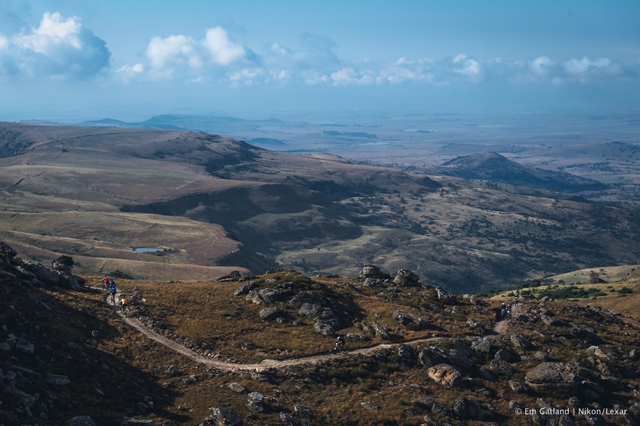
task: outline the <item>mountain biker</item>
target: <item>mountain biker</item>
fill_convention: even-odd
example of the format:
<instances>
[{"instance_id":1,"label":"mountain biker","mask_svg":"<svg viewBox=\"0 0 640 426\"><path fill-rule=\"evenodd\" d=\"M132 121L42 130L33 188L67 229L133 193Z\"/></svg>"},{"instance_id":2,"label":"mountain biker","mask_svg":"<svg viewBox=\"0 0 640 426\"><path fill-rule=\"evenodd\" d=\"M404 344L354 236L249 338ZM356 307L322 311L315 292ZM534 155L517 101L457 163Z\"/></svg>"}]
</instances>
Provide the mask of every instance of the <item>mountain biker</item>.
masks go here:
<instances>
[{"instance_id":1,"label":"mountain biker","mask_svg":"<svg viewBox=\"0 0 640 426\"><path fill-rule=\"evenodd\" d=\"M338 335L338 336L336 339L335 345L333 349L334 351L338 351L343 348L344 348L345 342L344 338L342 336Z\"/></svg>"},{"instance_id":2,"label":"mountain biker","mask_svg":"<svg viewBox=\"0 0 640 426\"><path fill-rule=\"evenodd\" d=\"M127 314L127 310L128 302L125 297L120 300L121 308L122 315L123 314L126 318Z\"/></svg>"},{"instance_id":3,"label":"mountain biker","mask_svg":"<svg viewBox=\"0 0 640 426\"><path fill-rule=\"evenodd\" d=\"M111 295L112 299L112 304L116 305L115 304L116 292L117 292L115 283L112 278L109 282L109 294Z\"/></svg>"},{"instance_id":4,"label":"mountain biker","mask_svg":"<svg viewBox=\"0 0 640 426\"><path fill-rule=\"evenodd\" d=\"M102 280L103 286L104 287L106 291L107 290L109 289L109 284L110 280L106 274Z\"/></svg>"}]
</instances>

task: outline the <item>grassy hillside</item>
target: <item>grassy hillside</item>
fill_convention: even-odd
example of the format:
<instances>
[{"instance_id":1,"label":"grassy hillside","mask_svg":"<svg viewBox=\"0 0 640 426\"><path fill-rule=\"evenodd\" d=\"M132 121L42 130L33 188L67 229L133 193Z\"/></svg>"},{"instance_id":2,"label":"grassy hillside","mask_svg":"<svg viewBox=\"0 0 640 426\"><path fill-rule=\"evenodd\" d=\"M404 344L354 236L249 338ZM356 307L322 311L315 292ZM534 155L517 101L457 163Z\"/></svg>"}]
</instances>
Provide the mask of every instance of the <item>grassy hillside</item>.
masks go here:
<instances>
[{"instance_id":1,"label":"grassy hillside","mask_svg":"<svg viewBox=\"0 0 640 426\"><path fill-rule=\"evenodd\" d=\"M239 141L209 134L167 130L41 126L4 123L1 143L30 140L30 146L0 160L0 219L4 225L0 237L20 248L27 257L47 263L63 253L77 257L79 270L90 273L120 270L135 278L184 280L216 278L235 268L259 274L272 267L293 268L311 274L354 275L363 263L375 263L392 272L404 267L420 274L424 281L458 292L476 292L599 264L634 264L640 254L640 219L635 210L593 203L577 196L498 183L471 181L450 177L434 177L360 164L327 154L300 155L271 152ZM133 252L132 248L149 246L170 248L160 256Z\"/></svg>"}]
</instances>

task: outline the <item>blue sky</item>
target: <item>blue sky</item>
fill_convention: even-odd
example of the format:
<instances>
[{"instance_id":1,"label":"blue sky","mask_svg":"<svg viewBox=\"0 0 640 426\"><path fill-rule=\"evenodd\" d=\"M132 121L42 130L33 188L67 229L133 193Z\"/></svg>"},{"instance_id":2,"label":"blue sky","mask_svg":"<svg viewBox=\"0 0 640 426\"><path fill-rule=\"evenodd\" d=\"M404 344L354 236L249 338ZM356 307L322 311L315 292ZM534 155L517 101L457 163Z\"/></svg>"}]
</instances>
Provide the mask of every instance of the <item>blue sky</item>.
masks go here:
<instances>
[{"instance_id":1,"label":"blue sky","mask_svg":"<svg viewBox=\"0 0 640 426\"><path fill-rule=\"evenodd\" d=\"M412 0L398 1L260 1L74 0L0 0L0 119L77 119L110 117L136 120L153 114L172 113L280 115L301 110L331 112L359 110L408 112L461 111L503 112L508 111L608 112L637 111L640 82L640 4L637 0L599 1Z\"/></svg>"}]
</instances>

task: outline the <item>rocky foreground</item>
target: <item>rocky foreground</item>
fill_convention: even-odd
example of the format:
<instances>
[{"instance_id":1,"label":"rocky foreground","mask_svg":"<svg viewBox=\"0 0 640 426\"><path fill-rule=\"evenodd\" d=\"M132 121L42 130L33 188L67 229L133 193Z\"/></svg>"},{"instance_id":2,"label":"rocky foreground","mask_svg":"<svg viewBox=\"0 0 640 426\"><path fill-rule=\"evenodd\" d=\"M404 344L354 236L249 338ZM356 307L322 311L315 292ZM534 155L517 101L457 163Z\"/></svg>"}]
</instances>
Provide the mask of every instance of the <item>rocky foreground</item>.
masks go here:
<instances>
[{"instance_id":1,"label":"rocky foreground","mask_svg":"<svg viewBox=\"0 0 640 426\"><path fill-rule=\"evenodd\" d=\"M359 331L348 334L349 346L395 342L368 355L327 356L323 362L262 369L252 372L228 372L187 361L162 347L149 345L143 338L132 344L135 335L99 297L83 302L84 281L60 265L54 270L20 260L12 248L0 243L0 425L191 424L241 425L248 424L323 425L327 424L482 425L517 424L548 425L640 425L640 330L632 320L595 306L585 307L560 301L527 299L513 308L513 317L500 322L488 322L499 303L473 296L461 297L421 284L418 275L402 270L393 278L368 265L356 280L338 285L357 302L369 294L391 314L376 321L363 321L360 316L336 306L334 301L321 297L323 286L310 278L288 280L256 277L238 282L232 302L258 311L258 319L268 331L271 324L310 329L314 335L329 339L357 322ZM135 293L136 308L147 327L160 327L144 306L144 295ZM424 332L438 336L426 343L403 342L404 334ZM200 343L166 331L165 336L193 349L201 348ZM407 293L421 305L401 305ZM143 344L144 353L134 350ZM201 355L215 355L202 349Z\"/></svg>"}]
</instances>

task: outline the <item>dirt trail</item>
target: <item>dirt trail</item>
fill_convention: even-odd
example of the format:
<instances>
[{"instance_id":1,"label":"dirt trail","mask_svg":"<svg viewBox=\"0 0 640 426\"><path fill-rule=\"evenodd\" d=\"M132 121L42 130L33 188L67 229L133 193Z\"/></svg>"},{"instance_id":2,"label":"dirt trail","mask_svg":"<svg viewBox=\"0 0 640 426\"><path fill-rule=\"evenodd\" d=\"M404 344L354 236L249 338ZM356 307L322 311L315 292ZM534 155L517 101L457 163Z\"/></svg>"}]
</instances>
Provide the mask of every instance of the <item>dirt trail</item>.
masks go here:
<instances>
[{"instance_id":1,"label":"dirt trail","mask_svg":"<svg viewBox=\"0 0 640 426\"><path fill-rule=\"evenodd\" d=\"M504 318L494 324L493 331L496 335L505 334L508 327L510 323L512 318L516 318L520 311L522 302L512 305L511 310L512 308L511 317L509 318Z\"/></svg>"},{"instance_id":2,"label":"dirt trail","mask_svg":"<svg viewBox=\"0 0 640 426\"><path fill-rule=\"evenodd\" d=\"M330 360L347 358L360 355L368 356L384 350L406 344L410 345L415 344L435 342L445 339L447 337L437 337L421 338L395 343L386 343L364 348L349 350L337 353L321 354L283 360L266 359L259 363L242 364L212 359L201 355L174 341L144 326L134 318L125 317L117 306L120 293L117 293L116 304L109 303L109 296L105 300L110 305L121 319L139 332L161 344L183 355L196 362L225 371L254 371L259 372L269 369L277 369L304 364L316 364ZM496 334L502 334L506 331L508 320L501 320L492 328ZM97 287L91 287L97 290L105 291ZM517 314L515 308L512 315ZM489 338L496 336L485 336Z\"/></svg>"}]
</instances>

